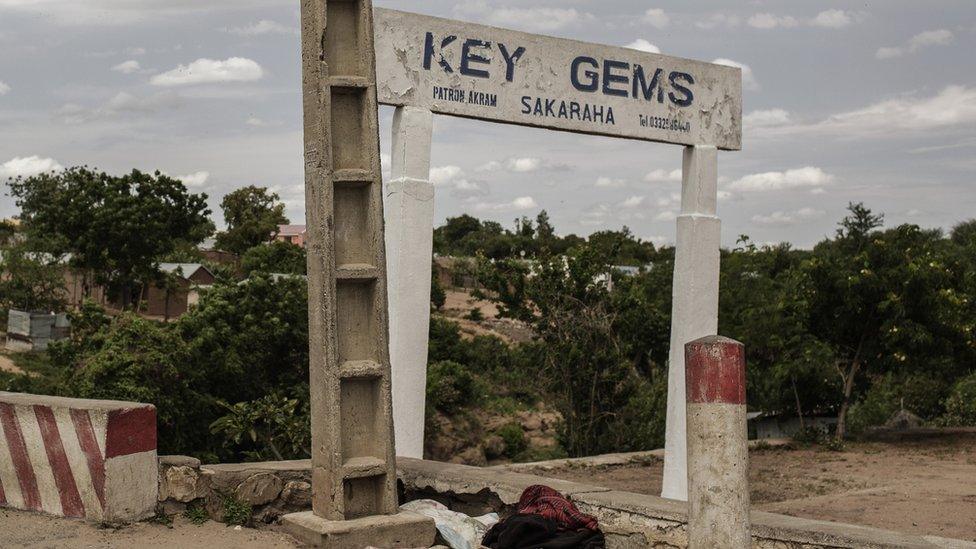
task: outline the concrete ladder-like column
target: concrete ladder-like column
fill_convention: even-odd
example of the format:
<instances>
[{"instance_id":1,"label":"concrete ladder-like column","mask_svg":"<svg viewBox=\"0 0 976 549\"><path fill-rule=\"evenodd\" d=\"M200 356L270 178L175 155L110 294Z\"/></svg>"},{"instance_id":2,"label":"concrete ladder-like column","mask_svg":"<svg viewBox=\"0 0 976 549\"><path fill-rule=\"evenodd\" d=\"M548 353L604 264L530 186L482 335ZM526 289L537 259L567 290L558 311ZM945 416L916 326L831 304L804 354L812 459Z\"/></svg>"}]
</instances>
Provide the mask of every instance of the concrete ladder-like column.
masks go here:
<instances>
[{"instance_id":1,"label":"concrete ladder-like column","mask_svg":"<svg viewBox=\"0 0 976 549\"><path fill-rule=\"evenodd\" d=\"M721 222L716 215L717 195L717 148L710 146L693 146L684 149L681 212L677 219L677 226L669 364L669 377L664 470L662 497L678 500L688 500L687 476L685 352L685 344L699 338L717 333Z\"/></svg>"},{"instance_id":2,"label":"concrete ladder-like column","mask_svg":"<svg viewBox=\"0 0 976 549\"><path fill-rule=\"evenodd\" d=\"M372 5L370 0L302 0L303 91L305 136L311 414L312 512L288 515L282 518L285 529L307 544L331 548L429 546L435 539L432 519L409 513L398 513L388 334L386 266L384 242L382 179L379 146Z\"/></svg>"},{"instance_id":3,"label":"concrete ladder-like column","mask_svg":"<svg viewBox=\"0 0 976 549\"><path fill-rule=\"evenodd\" d=\"M688 546L693 548L746 549L752 546L750 532L748 472L748 444L746 410L746 381L744 348L741 343L724 337L710 336L687 344L685 348L687 389L688 460L689 511L688 518Z\"/></svg>"},{"instance_id":4,"label":"concrete ladder-like column","mask_svg":"<svg viewBox=\"0 0 976 549\"><path fill-rule=\"evenodd\" d=\"M386 242L389 288L390 344L395 435L397 455L423 459L426 377L430 315L430 298L432 267L432 242L434 207L434 189L429 180L433 116L430 110L411 107L397 107L393 120L392 159L392 178L385 186L387 231Z\"/></svg>"}]
</instances>

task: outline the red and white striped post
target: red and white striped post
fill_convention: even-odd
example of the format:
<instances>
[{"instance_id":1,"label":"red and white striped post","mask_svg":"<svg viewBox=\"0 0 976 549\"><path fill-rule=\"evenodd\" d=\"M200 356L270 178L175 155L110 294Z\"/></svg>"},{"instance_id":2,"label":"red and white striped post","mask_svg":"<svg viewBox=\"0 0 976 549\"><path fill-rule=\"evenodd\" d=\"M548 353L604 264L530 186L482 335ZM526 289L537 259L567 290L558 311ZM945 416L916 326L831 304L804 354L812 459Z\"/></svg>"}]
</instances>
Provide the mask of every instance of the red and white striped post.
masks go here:
<instances>
[{"instance_id":1,"label":"red and white striped post","mask_svg":"<svg viewBox=\"0 0 976 549\"><path fill-rule=\"evenodd\" d=\"M748 458L748 443L746 409L746 387L744 346L735 340L718 336L709 336L687 344L685 348L687 420L688 488L689 492L688 547L695 549L707 548L744 549L751 547L749 519Z\"/></svg>"}]
</instances>

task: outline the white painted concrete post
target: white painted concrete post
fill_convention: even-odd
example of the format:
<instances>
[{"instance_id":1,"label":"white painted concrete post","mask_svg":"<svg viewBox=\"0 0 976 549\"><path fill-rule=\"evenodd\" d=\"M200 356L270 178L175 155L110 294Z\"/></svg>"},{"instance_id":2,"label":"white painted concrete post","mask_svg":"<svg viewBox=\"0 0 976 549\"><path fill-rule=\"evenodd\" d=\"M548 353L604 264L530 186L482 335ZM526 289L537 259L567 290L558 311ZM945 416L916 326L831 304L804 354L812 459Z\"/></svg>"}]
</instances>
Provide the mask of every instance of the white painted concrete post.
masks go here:
<instances>
[{"instance_id":1,"label":"white painted concrete post","mask_svg":"<svg viewBox=\"0 0 976 549\"><path fill-rule=\"evenodd\" d=\"M392 149L392 177L385 187L386 203L386 239L389 297L390 341L395 436L397 455L423 459L426 373L428 349L434 204L434 189L429 180L432 133L432 112L426 109L411 107L398 107L394 115Z\"/></svg>"},{"instance_id":2,"label":"white painted concrete post","mask_svg":"<svg viewBox=\"0 0 976 549\"><path fill-rule=\"evenodd\" d=\"M684 149L681 214L677 217L677 225L669 363L669 379L664 472L662 497L678 500L687 500L686 397L684 347L690 341L717 333L721 222L716 215L717 193L717 149L713 146L692 146Z\"/></svg>"},{"instance_id":3,"label":"white painted concrete post","mask_svg":"<svg viewBox=\"0 0 976 549\"><path fill-rule=\"evenodd\" d=\"M687 344L685 348L687 389L688 465L689 504L688 525L688 548L747 549L751 547L749 507L750 499L748 484L748 450L746 408L746 381L744 348L742 344L729 338L709 336Z\"/></svg>"}]
</instances>

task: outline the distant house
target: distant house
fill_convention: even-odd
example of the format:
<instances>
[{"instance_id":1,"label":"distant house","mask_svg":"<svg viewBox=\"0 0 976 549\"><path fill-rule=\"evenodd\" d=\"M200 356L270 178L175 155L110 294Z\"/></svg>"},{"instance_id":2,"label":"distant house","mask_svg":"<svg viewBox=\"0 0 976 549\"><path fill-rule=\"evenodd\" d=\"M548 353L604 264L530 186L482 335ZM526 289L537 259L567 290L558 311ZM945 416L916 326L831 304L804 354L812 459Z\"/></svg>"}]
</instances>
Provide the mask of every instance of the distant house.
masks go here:
<instances>
[{"instance_id":1,"label":"distant house","mask_svg":"<svg viewBox=\"0 0 976 549\"><path fill-rule=\"evenodd\" d=\"M210 262L225 265L237 267L240 258L236 254L219 249L216 243L216 239L211 237L206 239L196 247L204 259Z\"/></svg>"},{"instance_id":2,"label":"distant house","mask_svg":"<svg viewBox=\"0 0 976 549\"><path fill-rule=\"evenodd\" d=\"M287 242L304 248L306 236L307 228L305 225L279 225L278 229L278 233L275 238L279 241Z\"/></svg>"},{"instance_id":3,"label":"distant house","mask_svg":"<svg viewBox=\"0 0 976 549\"><path fill-rule=\"evenodd\" d=\"M144 313L150 316L158 316L166 318L179 317L199 301L199 290L210 286L215 282L216 278L212 272L200 263L162 263L158 267L162 273L177 275L177 287L169 289L152 284L146 289Z\"/></svg>"}]
</instances>

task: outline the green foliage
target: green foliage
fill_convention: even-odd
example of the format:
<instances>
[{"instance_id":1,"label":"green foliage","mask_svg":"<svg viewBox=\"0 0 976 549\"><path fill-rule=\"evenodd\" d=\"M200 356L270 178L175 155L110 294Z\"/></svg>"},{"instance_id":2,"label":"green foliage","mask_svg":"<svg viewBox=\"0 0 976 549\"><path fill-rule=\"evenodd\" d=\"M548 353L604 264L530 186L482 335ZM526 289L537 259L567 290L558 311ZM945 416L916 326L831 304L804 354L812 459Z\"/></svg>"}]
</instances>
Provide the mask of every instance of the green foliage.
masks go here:
<instances>
[{"instance_id":1,"label":"green foliage","mask_svg":"<svg viewBox=\"0 0 976 549\"><path fill-rule=\"evenodd\" d=\"M223 513L223 522L229 525L235 525L246 526L251 522L253 510L251 505L232 496L224 496L222 499Z\"/></svg>"},{"instance_id":2,"label":"green foliage","mask_svg":"<svg viewBox=\"0 0 976 549\"><path fill-rule=\"evenodd\" d=\"M184 517L188 519L192 523L199 526L207 522L210 518L205 506L201 504L195 504L187 507L184 513Z\"/></svg>"},{"instance_id":3,"label":"green foliage","mask_svg":"<svg viewBox=\"0 0 976 549\"><path fill-rule=\"evenodd\" d=\"M523 264L514 260L483 262L479 279L489 293L499 304L502 314L523 320L532 326L539 340L540 379L564 418L563 443L570 455L589 455L604 450L619 426L617 403L626 401L635 389L637 378L633 367L623 355L614 326L617 317L606 285L595 281L606 273L609 255L591 246L584 246L573 250L563 257L543 258L531 271Z\"/></svg>"},{"instance_id":4,"label":"green foliage","mask_svg":"<svg viewBox=\"0 0 976 549\"><path fill-rule=\"evenodd\" d=\"M187 345L191 364L197 365L199 372L195 388L222 401L233 403L257 400L277 390L286 390L308 381L308 322L306 282L299 278L280 278L276 280L266 275L256 275L240 283L217 283L201 297L199 304L175 323L175 328Z\"/></svg>"},{"instance_id":5,"label":"green foliage","mask_svg":"<svg viewBox=\"0 0 976 549\"><path fill-rule=\"evenodd\" d=\"M439 283L437 276L433 276L431 279L431 304L434 309L440 311L446 303L446 293Z\"/></svg>"},{"instance_id":6,"label":"green foliage","mask_svg":"<svg viewBox=\"0 0 976 549\"><path fill-rule=\"evenodd\" d=\"M11 195L16 198L28 244L32 250L56 255L71 254L71 265L95 275L95 281L117 289L123 307L129 306L140 281L146 283L155 280L157 261L188 243L197 244L213 231L205 194L190 194L182 183L159 172L149 174L134 170L125 176L113 176L78 166L59 172L14 179L9 183Z\"/></svg>"},{"instance_id":7,"label":"green foliage","mask_svg":"<svg viewBox=\"0 0 976 549\"><path fill-rule=\"evenodd\" d=\"M477 322L484 321L485 319L484 315L480 309L481 308L472 308L465 316L466 319Z\"/></svg>"},{"instance_id":8,"label":"green foliage","mask_svg":"<svg viewBox=\"0 0 976 549\"><path fill-rule=\"evenodd\" d=\"M311 442L310 425L310 416L307 397L301 400L297 398L287 398L279 394L272 394L257 400L230 405L222 402L221 405L228 413L212 423L210 429L212 434L223 436L225 445L246 456L248 461L279 461L306 458L310 453ZM250 448L241 452L240 448Z\"/></svg>"},{"instance_id":9,"label":"green foliage","mask_svg":"<svg viewBox=\"0 0 976 549\"><path fill-rule=\"evenodd\" d=\"M428 408L448 414L453 414L464 408L469 408L478 403L478 398L480 394L476 377L464 365L451 361L432 362L428 367L426 396Z\"/></svg>"},{"instance_id":10,"label":"green foliage","mask_svg":"<svg viewBox=\"0 0 976 549\"><path fill-rule=\"evenodd\" d=\"M198 391L196 371L191 367L189 347L176 333L164 325L125 313L91 338L98 341L87 343L89 352L62 350L58 356L75 359L64 367L71 370L66 389L74 397L119 400L152 403L157 407L160 452L175 453L190 448L205 448L207 438L206 417L213 404L212 399Z\"/></svg>"},{"instance_id":11,"label":"green foliage","mask_svg":"<svg viewBox=\"0 0 976 549\"><path fill-rule=\"evenodd\" d=\"M945 402L945 413L940 420L941 425L956 427L961 426L971 427L976 425L976 374L972 374L957 381L953 387L949 396Z\"/></svg>"},{"instance_id":12,"label":"green foliage","mask_svg":"<svg viewBox=\"0 0 976 549\"><path fill-rule=\"evenodd\" d=\"M251 248L245 252L241 259L241 271L245 277L257 272L266 273L301 275L305 275L307 268L306 252L304 248L287 242L279 241L269 243L256 246Z\"/></svg>"},{"instance_id":13,"label":"green foliage","mask_svg":"<svg viewBox=\"0 0 976 549\"><path fill-rule=\"evenodd\" d=\"M218 234L216 239L218 248L241 255L256 246L270 241L277 233L279 225L289 223L284 214L285 205L279 201L279 196L263 187L249 186L230 192L221 200L221 206L227 226L227 230Z\"/></svg>"},{"instance_id":14,"label":"green foliage","mask_svg":"<svg viewBox=\"0 0 976 549\"><path fill-rule=\"evenodd\" d=\"M63 311L65 304L63 266L58 259L47 254L29 252L26 243L15 243L0 248L0 284L0 306L5 312L11 308L26 311Z\"/></svg>"},{"instance_id":15,"label":"green foliage","mask_svg":"<svg viewBox=\"0 0 976 549\"><path fill-rule=\"evenodd\" d=\"M505 444L505 455L510 458L514 458L523 452L528 448L528 443L525 438L523 428L517 423L509 423L499 428L495 433L501 437Z\"/></svg>"}]
</instances>

